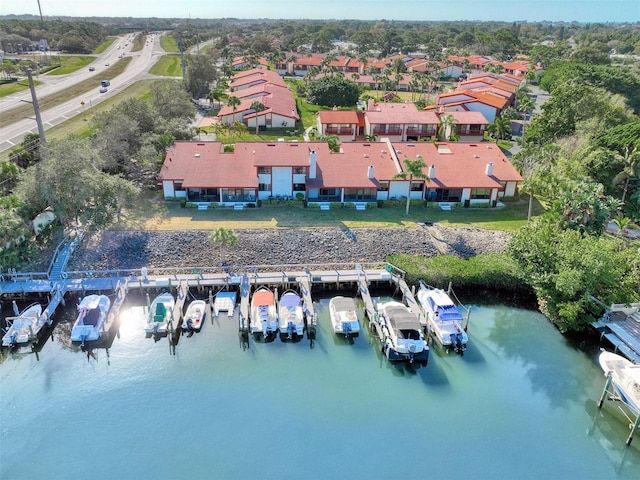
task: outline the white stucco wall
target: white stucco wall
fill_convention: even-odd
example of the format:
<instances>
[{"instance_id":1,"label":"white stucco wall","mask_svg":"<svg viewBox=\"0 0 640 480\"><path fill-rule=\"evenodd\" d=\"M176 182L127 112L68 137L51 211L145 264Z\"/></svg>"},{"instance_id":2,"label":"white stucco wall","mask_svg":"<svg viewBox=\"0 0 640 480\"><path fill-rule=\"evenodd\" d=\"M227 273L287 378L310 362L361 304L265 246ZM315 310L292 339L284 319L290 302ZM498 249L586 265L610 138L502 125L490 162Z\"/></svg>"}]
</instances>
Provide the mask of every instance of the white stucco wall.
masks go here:
<instances>
[{"instance_id":1,"label":"white stucco wall","mask_svg":"<svg viewBox=\"0 0 640 480\"><path fill-rule=\"evenodd\" d=\"M272 195L275 196L281 195L282 196L292 196L292 171L291 167L272 167Z\"/></svg>"},{"instance_id":2,"label":"white stucco wall","mask_svg":"<svg viewBox=\"0 0 640 480\"><path fill-rule=\"evenodd\" d=\"M175 197L175 194L173 181L163 181L163 190L164 198L168 198Z\"/></svg>"}]
</instances>

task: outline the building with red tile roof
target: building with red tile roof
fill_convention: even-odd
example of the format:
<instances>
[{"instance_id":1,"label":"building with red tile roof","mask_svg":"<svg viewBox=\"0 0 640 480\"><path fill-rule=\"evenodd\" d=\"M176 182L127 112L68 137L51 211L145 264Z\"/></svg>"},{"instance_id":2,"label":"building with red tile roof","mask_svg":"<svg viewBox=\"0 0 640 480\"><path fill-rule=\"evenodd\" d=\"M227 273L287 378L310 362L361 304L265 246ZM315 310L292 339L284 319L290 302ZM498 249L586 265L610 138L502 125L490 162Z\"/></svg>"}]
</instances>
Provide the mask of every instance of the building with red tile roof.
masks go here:
<instances>
[{"instance_id":1,"label":"building with red tile roof","mask_svg":"<svg viewBox=\"0 0 640 480\"><path fill-rule=\"evenodd\" d=\"M175 142L169 149L159 175L165 198L184 198L189 202L225 205L245 204L275 197L290 198L302 197L311 203L336 202L368 202L409 197L439 202L490 203L504 197L513 197L522 178L499 148L492 144L409 142L344 142L338 152L330 152L327 142L238 142L232 152L226 152L221 142ZM410 187L408 180L393 178L404 170L404 160L422 157L426 165L424 173L430 177L429 181L414 179Z\"/></svg>"},{"instance_id":2,"label":"building with red tile roof","mask_svg":"<svg viewBox=\"0 0 640 480\"><path fill-rule=\"evenodd\" d=\"M324 110L318 112L316 118L316 127L320 135L337 135L341 141L355 141L357 135L362 135L364 127L364 113L352 110Z\"/></svg>"},{"instance_id":3,"label":"building with red tile roof","mask_svg":"<svg viewBox=\"0 0 640 480\"><path fill-rule=\"evenodd\" d=\"M380 138L388 138L392 141L423 140L429 140L435 138L439 122L438 116L431 112L417 109L413 103L374 103L371 99L364 114L365 125L364 134L370 136L374 135Z\"/></svg>"}]
</instances>

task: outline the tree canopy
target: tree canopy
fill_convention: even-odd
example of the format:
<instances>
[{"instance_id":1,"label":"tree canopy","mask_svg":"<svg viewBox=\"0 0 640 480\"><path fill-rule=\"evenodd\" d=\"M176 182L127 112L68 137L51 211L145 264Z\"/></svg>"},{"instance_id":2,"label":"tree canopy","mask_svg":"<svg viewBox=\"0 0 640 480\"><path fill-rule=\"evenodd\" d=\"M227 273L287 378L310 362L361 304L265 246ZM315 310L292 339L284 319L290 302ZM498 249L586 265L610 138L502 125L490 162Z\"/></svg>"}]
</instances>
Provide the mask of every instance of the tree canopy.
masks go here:
<instances>
[{"instance_id":1,"label":"tree canopy","mask_svg":"<svg viewBox=\"0 0 640 480\"><path fill-rule=\"evenodd\" d=\"M338 75L328 75L310 82L308 88L307 100L312 104L328 106L330 107L337 106L354 107L358 100L360 91L356 83Z\"/></svg>"}]
</instances>

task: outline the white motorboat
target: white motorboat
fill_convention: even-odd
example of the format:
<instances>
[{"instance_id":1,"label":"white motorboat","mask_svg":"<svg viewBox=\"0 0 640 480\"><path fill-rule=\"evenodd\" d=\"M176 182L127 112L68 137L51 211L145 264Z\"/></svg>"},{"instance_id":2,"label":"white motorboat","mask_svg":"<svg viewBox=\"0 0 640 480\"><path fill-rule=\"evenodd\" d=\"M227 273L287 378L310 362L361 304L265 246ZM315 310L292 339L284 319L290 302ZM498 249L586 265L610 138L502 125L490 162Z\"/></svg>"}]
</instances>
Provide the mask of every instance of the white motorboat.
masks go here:
<instances>
[{"instance_id":1,"label":"white motorboat","mask_svg":"<svg viewBox=\"0 0 640 480\"><path fill-rule=\"evenodd\" d=\"M425 340L419 318L405 305L396 301L383 302L376 305L377 319L381 329L382 352L392 361L400 360L409 361L410 363L418 362L425 366L428 362L429 348Z\"/></svg>"},{"instance_id":2,"label":"white motorboat","mask_svg":"<svg viewBox=\"0 0 640 480\"><path fill-rule=\"evenodd\" d=\"M606 377L611 377L611 381L613 388L619 399L631 409L636 415L640 415L640 365L633 364L631 361L617 354L602 350L599 356L599 363Z\"/></svg>"},{"instance_id":3,"label":"white motorboat","mask_svg":"<svg viewBox=\"0 0 640 480\"><path fill-rule=\"evenodd\" d=\"M71 332L71 338L72 342L79 342L83 344L87 341L94 341L100 339L101 336L109 330L107 324L108 314L111 303L110 299L105 295L97 295L93 294L84 297L77 307L78 315Z\"/></svg>"},{"instance_id":4,"label":"white motorboat","mask_svg":"<svg viewBox=\"0 0 640 480\"><path fill-rule=\"evenodd\" d=\"M20 344L24 344L36 339L41 329L47 322L46 318L42 316L42 306L35 302L26 308L15 317L8 317L5 319L8 327L2 339L2 346L13 347Z\"/></svg>"},{"instance_id":5,"label":"white motorboat","mask_svg":"<svg viewBox=\"0 0 640 480\"><path fill-rule=\"evenodd\" d=\"M236 292L218 292L215 297L213 310L215 318L216 316L217 318L220 312L227 312L228 317L233 317L236 301Z\"/></svg>"},{"instance_id":6,"label":"white motorboat","mask_svg":"<svg viewBox=\"0 0 640 480\"><path fill-rule=\"evenodd\" d=\"M436 339L443 347L454 350L457 353L463 354L468 342L468 338L467 334L462 327L464 320L458 308L444 290L435 288L429 287L420 282L420 287L417 293L417 299L425 314L429 328Z\"/></svg>"},{"instance_id":7,"label":"white motorboat","mask_svg":"<svg viewBox=\"0 0 640 480\"><path fill-rule=\"evenodd\" d=\"M287 290L281 295L278 305L278 311L280 339L283 341L298 341L303 337L305 325L304 322L304 314L302 306L302 299L298 293L292 290Z\"/></svg>"},{"instance_id":8,"label":"white motorboat","mask_svg":"<svg viewBox=\"0 0 640 480\"><path fill-rule=\"evenodd\" d=\"M186 332L199 331L202 327L206 313L206 302L202 300L194 300L189 305L185 313L182 324L182 329Z\"/></svg>"},{"instance_id":9,"label":"white motorboat","mask_svg":"<svg viewBox=\"0 0 640 480\"><path fill-rule=\"evenodd\" d=\"M175 299L171 293L165 292L156 297L151 304L148 314L147 322L145 328L146 333L151 334L166 334L170 328L171 322L176 322L173 318L173 309L175 305Z\"/></svg>"},{"instance_id":10,"label":"white motorboat","mask_svg":"<svg viewBox=\"0 0 640 480\"><path fill-rule=\"evenodd\" d=\"M252 333L256 339L261 337L266 341L273 340L279 326L275 297L274 292L265 287L261 287L254 292L251 302L250 327Z\"/></svg>"},{"instance_id":11,"label":"white motorboat","mask_svg":"<svg viewBox=\"0 0 640 480\"><path fill-rule=\"evenodd\" d=\"M356 304L354 298L338 296L331 299L329 305L330 317L334 333L340 335L344 335L346 338L351 337L358 337L360 330L360 324L357 312Z\"/></svg>"}]
</instances>

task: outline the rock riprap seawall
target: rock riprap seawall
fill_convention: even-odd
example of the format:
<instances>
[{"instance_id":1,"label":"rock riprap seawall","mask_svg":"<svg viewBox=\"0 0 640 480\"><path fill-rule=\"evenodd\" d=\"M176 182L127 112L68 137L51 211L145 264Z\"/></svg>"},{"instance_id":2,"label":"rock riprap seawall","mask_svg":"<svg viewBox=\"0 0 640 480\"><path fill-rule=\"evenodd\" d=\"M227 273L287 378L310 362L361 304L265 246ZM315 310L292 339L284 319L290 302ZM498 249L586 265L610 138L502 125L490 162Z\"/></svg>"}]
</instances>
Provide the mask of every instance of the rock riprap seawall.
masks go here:
<instances>
[{"instance_id":1,"label":"rock riprap seawall","mask_svg":"<svg viewBox=\"0 0 640 480\"><path fill-rule=\"evenodd\" d=\"M445 253L467 258L481 253L495 253L504 251L509 235L503 232L489 231L471 228L448 228L434 225L409 228L360 228L354 229L338 228L245 230L234 230L239 240L235 247L225 249L224 254L227 265L264 265L381 262L389 255L399 253L415 254L430 257ZM209 240L210 231L191 230L187 231L106 231L87 236L72 258L68 270L96 270L174 267L200 267L221 265L220 250L212 245Z\"/></svg>"}]
</instances>

